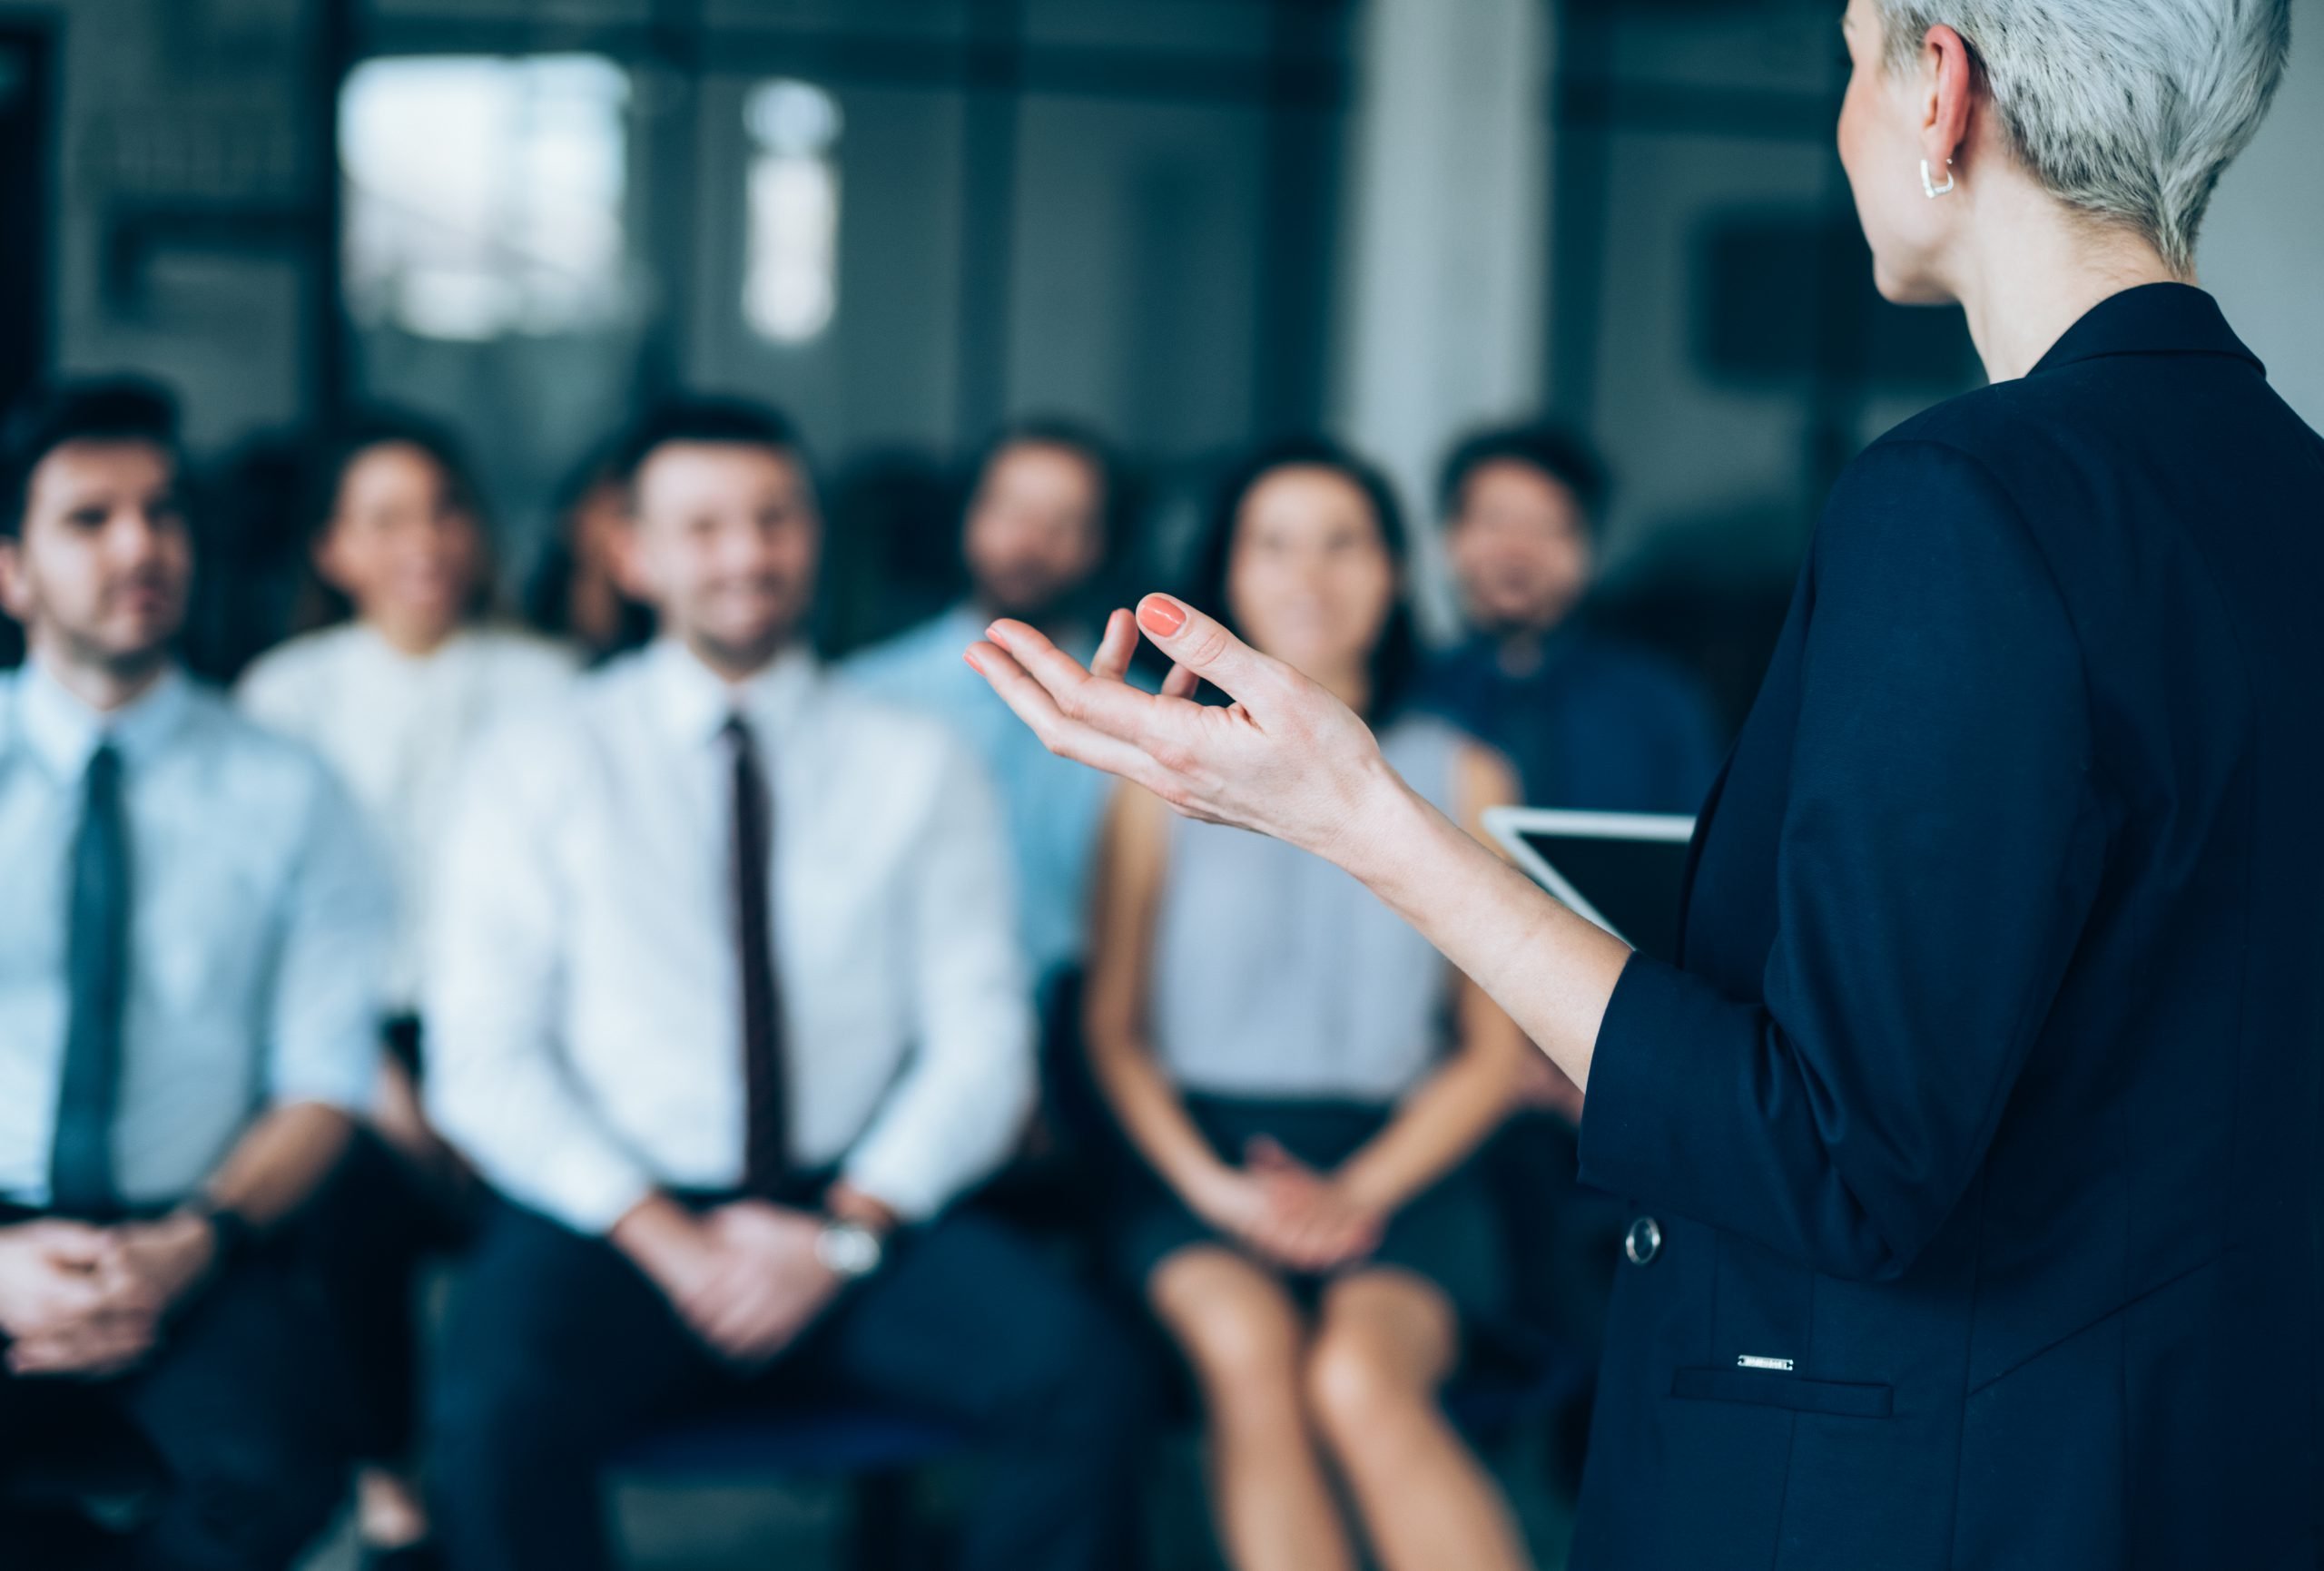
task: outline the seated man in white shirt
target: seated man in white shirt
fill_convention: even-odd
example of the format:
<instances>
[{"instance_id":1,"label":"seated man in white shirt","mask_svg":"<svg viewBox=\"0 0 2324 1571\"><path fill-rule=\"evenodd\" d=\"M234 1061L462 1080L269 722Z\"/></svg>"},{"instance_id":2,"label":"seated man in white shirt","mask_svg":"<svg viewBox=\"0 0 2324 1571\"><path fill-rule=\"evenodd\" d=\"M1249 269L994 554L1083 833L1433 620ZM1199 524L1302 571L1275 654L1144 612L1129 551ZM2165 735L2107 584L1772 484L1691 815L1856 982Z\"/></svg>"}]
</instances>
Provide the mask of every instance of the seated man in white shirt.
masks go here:
<instances>
[{"instance_id":1,"label":"seated man in white shirt","mask_svg":"<svg viewBox=\"0 0 2324 1571\"><path fill-rule=\"evenodd\" d=\"M59 388L27 403L0 438L0 604L27 628L29 663L0 685L0 1560L66 1566L103 1549L132 1566L235 1571L286 1566L329 1521L347 1477L349 1370L329 1318L311 1309L311 1281L273 1234L308 1202L336 1164L377 1072L375 985L387 938L387 895L352 810L320 761L189 684L168 653L186 610L192 550L178 500L174 410L166 395L137 383ZM30 1476L71 1457L73 1438L125 1428L140 1434L162 1464L161 1486L142 1525L110 1546L89 1543L67 1516L9 1522Z\"/></svg>"},{"instance_id":2,"label":"seated man in white shirt","mask_svg":"<svg viewBox=\"0 0 2324 1571\"><path fill-rule=\"evenodd\" d=\"M625 449L635 511L624 553L632 589L659 612L663 640L587 677L567 702L487 741L453 820L427 979L433 1115L507 1201L487 1221L436 1371L430 1429L439 1540L458 1571L599 1571L610 1563L595 1479L603 1458L650 1422L689 1409L827 1393L873 1398L957 1419L982 1439L992 1470L967 1530L966 1564L988 1571L1118 1566L1126 1504L1148 1409L1147 1369L1125 1334L1024 1241L950 1203L1004 1161L1034 1098L1033 1028L1000 815L983 777L938 723L827 685L804 643L822 527L799 442L780 415L741 403L684 403L649 417Z\"/></svg>"}]
</instances>

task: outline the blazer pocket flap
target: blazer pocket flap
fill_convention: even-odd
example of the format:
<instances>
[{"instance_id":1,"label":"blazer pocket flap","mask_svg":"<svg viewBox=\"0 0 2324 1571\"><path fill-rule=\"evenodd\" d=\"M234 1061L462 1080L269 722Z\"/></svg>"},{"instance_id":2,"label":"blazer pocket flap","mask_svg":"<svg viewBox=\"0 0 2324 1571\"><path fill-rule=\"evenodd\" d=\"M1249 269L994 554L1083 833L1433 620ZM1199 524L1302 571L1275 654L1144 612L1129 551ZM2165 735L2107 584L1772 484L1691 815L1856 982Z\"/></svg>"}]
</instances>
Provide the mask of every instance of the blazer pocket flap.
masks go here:
<instances>
[{"instance_id":1,"label":"blazer pocket flap","mask_svg":"<svg viewBox=\"0 0 2324 1571\"><path fill-rule=\"evenodd\" d=\"M1732 1368L1680 1368L1674 1372L1671 1395L1679 1399L1731 1402L1846 1417L1888 1418L1893 1410L1893 1387L1886 1384L1849 1383L1807 1380L1787 1372Z\"/></svg>"}]
</instances>

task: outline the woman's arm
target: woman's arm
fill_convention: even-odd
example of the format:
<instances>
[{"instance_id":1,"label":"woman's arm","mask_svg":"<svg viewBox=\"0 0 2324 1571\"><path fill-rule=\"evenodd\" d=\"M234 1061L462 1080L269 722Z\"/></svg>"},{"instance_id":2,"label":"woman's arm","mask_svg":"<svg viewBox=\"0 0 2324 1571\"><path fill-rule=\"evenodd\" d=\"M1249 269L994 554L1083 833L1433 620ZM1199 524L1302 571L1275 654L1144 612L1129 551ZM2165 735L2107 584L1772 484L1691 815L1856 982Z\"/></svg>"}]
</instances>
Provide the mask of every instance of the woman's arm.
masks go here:
<instances>
[{"instance_id":1,"label":"woman's arm","mask_svg":"<svg viewBox=\"0 0 2324 1571\"><path fill-rule=\"evenodd\" d=\"M1507 1115L1531 1047L1512 1019L1471 980L1454 972L1459 1040L1454 1053L1404 1104L1392 1122L1339 1169L1335 1182L1357 1206L1383 1216L1392 1214L1472 1154ZM1472 744L1462 749L1456 766L1457 810L1472 836L1484 843L1482 816L1487 808L1512 803L1519 794L1508 766L1490 751Z\"/></svg>"},{"instance_id":2,"label":"woman's arm","mask_svg":"<svg viewBox=\"0 0 2324 1571\"><path fill-rule=\"evenodd\" d=\"M1146 1040L1149 982L1169 830L1169 810L1149 793L1132 784L1115 790L1103 824L1094 882L1090 957L1084 992L1084 1029L1093 1076L1102 1095L1137 1152L1196 1213L1242 1236L1256 1223L1258 1195L1246 1174L1219 1160L1188 1114L1177 1089L1165 1077Z\"/></svg>"}]
</instances>

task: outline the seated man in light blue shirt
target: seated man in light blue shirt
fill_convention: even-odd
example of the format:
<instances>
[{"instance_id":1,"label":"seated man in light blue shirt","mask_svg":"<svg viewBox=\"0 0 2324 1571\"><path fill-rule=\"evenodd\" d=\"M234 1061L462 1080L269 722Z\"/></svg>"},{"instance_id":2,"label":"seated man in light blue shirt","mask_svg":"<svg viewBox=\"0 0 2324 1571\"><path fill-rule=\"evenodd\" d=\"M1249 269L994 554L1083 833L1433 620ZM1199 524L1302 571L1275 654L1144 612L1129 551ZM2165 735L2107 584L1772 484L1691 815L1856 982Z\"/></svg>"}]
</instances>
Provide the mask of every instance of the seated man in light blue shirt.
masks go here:
<instances>
[{"instance_id":1,"label":"seated man in light blue shirt","mask_svg":"<svg viewBox=\"0 0 2324 1571\"><path fill-rule=\"evenodd\" d=\"M152 1512L120 1548L133 1565L242 1571L286 1566L327 1523L347 1478L343 1352L270 1232L298 1211L331 1171L375 1080L376 983L386 938L386 892L350 806L320 762L189 683L168 653L185 614L192 554L178 499L174 410L165 394L138 383L58 388L21 410L0 445L0 604L27 629L29 663L0 685L0 1542L38 1565L76 1563L53 1536L79 1536L74 1522L8 1523L25 1469L68 1455L74 1433L135 1429L163 1465Z\"/></svg>"},{"instance_id":2,"label":"seated man in light blue shirt","mask_svg":"<svg viewBox=\"0 0 2324 1571\"><path fill-rule=\"evenodd\" d=\"M1044 984L1083 956L1089 859L1108 793L1094 772L1053 756L963 662L962 652L999 616L1029 622L1085 661L1096 647L1083 600L1108 552L1118 482L1108 450L1095 436L1066 422L1037 421L1012 426L989 447L978 467L966 511L961 545L971 584L970 598L950 611L845 662L842 674L863 691L939 716L974 750L1000 791L1018 875L1020 928L1035 978Z\"/></svg>"}]
</instances>

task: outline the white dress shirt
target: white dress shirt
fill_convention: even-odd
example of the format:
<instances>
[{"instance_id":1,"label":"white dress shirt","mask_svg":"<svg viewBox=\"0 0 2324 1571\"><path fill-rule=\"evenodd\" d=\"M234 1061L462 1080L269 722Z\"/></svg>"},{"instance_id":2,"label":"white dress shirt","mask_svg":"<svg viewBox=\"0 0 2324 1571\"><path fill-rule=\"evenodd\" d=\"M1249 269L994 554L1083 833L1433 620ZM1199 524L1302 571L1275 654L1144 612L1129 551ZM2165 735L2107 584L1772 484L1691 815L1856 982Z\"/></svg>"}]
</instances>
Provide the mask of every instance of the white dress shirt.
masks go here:
<instances>
[{"instance_id":1,"label":"white dress shirt","mask_svg":"<svg viewBox=\"0 0 2324 1571\"><path fill-rule=\"evenodd\" d=\"M1001 1162L1017 1140L1034 1095L1033 1027L1000 813L982 775L938 723L827 685L812 657L793 653L735 689L667 641L586 676L557 712L506 725L480 749L453 820L428 963L429 1108L439 1126L505 1193L583 1232L603 1232L654 1188L720 1189L740 1183L744 1135L742 1026L729 869L731 755L718 732L736 712L752 726L773 794L773 924L788 1074L792 1160L803 1168L829 1165L910 1220L928 1216Z\"/></svg>"},{"instance_id":2,"label":"white dress shirt","mask_svg":"<svg viewBox=\"0 0 2324 1571\"><path fill-rule=\"evenodd\" d=\"M424 941L419 924L432 899L428 887L461 769L477 738L507 716L551 704L571 682L578 664L573 652L521 632L484 628L462 630L429 655L414 657L398 651L369 625L356 621L293 639L257 660L237 685L237 701L260 722L311 744L332 765L369 817L396 886L398 923L384 987L389 1007L404 1011L417 1006Z\"/></svg>"},{"instance_id":3,"label":"white dress shirt","mask_svg":"<svg viewBox=\"0 0 2324 1571\"><path fill-rule=\"evenodd\" d=\"M0 681L0 1195L34 1208L45 1203L68 1020L67 927L70 869L93 752L108 739L120 754L132 866L131 952L114 1146L116 1183L132 1204L171 1203L198 1187L265 1105L310 1100L357 1111L368 1102L377 1075L377 983L388 930L388 892L355 810L327 769L302 746L266 732L173 672L122 712L101 715L67 692L34 662Z\"/></svg>"}]
</instances>

